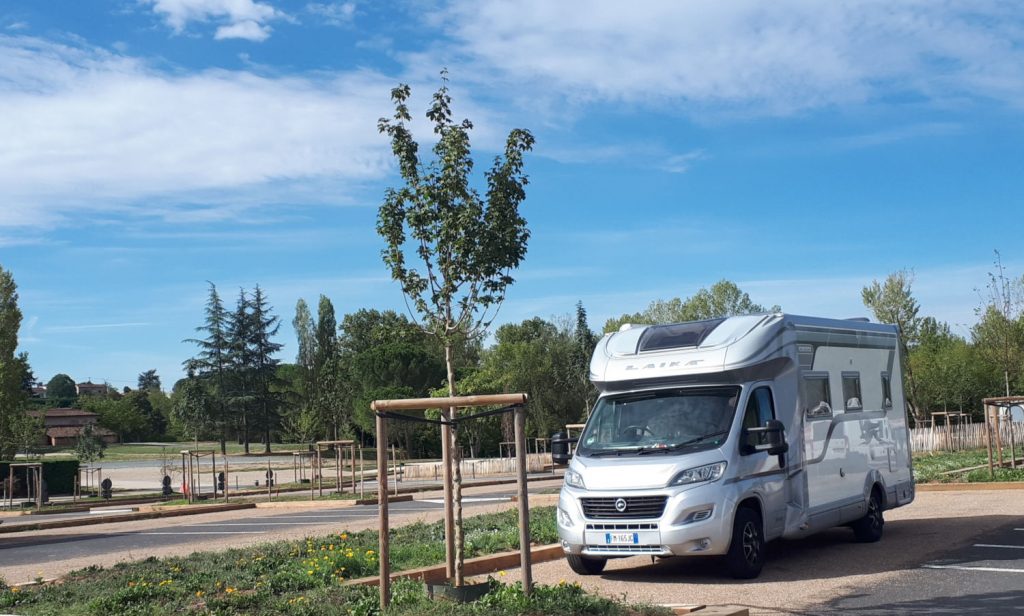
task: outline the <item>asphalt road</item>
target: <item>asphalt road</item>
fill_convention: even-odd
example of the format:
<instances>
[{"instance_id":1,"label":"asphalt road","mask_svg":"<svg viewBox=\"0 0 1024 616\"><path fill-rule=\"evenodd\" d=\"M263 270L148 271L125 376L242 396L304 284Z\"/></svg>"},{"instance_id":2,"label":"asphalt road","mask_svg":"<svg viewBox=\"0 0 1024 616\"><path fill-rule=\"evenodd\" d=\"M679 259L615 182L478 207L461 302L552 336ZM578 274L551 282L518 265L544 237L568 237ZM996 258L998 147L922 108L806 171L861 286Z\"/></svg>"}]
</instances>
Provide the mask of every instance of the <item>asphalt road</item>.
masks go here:
<instances>
[{"instance_id":1,"label":"asphalt road","mask_svg":"<svg viewBox=\"0 0 1024 616\"><path fill-rule=\"evenodd\" d=\"M197 549L217 549L218 539L232 536L245 535L273 540L281 530L337 524L341 528L355 521L376 519L378 507L368 505L326 509L292 510L284 513L265 515L260 510L241 510L228 519L207 520L208 514L160 520L144 529L110 531L110 525L87 526L67 534L43 536L33 534L0 536L0 561L5 566L32 565L51 565L62 560L113 553L144 554L160 547L194 543ZM443 506L438 498L390 503L389 512L394 516L411 513L440 512ZM485 505L509 501L512 492L503 486L492 493L464 498L464 508L468 510Z\"/></svg>"},{"instance_id":2,"label":"asphalt road","mask_svg":"<svg viewBox=\"0 0 1024 616\"><path fill-rule=\"evenodd\" d=\"M839 613L860 616L912 614L981 615L1024 614L1024 519L975 537L970 544L950 550L939 558L933 559L895 579L891 579L865 592L853 594L822 606L822 613Z\"/></svg>"}]
</instances>

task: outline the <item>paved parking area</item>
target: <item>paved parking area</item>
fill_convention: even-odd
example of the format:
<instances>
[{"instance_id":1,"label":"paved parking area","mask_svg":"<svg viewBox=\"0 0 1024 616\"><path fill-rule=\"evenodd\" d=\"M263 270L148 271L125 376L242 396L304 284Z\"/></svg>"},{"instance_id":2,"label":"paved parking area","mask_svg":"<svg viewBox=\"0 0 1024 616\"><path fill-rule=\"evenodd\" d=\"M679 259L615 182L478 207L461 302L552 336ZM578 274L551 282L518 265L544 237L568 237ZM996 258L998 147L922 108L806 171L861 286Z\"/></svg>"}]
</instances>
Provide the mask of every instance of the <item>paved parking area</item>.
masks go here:
<instances>
[{"instance_id":1,"label":"paved parking area","mask_svg":"<svg viewBox=\"0 0 1024 616\"><path fill-rule=\"evenodd\" d=\"M862 616L889 614L1024 614L1024 518L975 537L971 543L948 551L940 557L924 563L917 569L875 587L872 592L845 597L829 604L837 612Z\"/></svg>"},{"instance_id":2,"label":"paved parking area","mask_svg":"<svg viewBox=\"0 0 1024 616\"><path fill-rule=\"evenodd\" d=\"M1024 573L948 568L959 567L1024 570L1024 548L987 546L1024 546L1024 516L1024 491L920 492L912 505L886 512L885 536L878 544L854 544L851 530L838 528L798 541L780 541L769 544L768 560L759 579L747 581L732 580L716 560L696 559L669 559L653 562L648 556L611 561L601 576L580 576L572 572L564 560L537 565L533 578L540 583L578 582L588 589L609 596L644 602L744 606L753 614L798 614L802 615L911 613L918 614L982 614L989 616L1012 612L1006 607L1024 603ZM517 579L518 572L509 571L505 579Z\"/></svg>"}]
</instances>

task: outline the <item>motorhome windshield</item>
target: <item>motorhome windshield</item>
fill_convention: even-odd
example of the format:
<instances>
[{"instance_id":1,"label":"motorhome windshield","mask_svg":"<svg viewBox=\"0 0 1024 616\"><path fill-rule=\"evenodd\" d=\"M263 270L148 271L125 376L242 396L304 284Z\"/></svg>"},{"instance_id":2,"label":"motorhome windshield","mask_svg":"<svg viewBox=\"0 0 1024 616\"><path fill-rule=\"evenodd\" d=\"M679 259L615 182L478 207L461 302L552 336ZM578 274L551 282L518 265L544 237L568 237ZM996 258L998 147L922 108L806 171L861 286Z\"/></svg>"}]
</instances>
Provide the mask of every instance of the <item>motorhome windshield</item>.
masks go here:
<instances>
[{"instance_id":1,"label":"motorhome windshield","mask_svg":"<svg viewBox=\"0 0 1024 616\"><path fill-rule=\"evenodd\" d=\"M598 402L585 430L580 439L577 454L585 456L618 455L681 451L717 446L725 440L733 419L740 387L717 387L713 388L676 388L603 397Z\"/></svg>"}]
</instances>

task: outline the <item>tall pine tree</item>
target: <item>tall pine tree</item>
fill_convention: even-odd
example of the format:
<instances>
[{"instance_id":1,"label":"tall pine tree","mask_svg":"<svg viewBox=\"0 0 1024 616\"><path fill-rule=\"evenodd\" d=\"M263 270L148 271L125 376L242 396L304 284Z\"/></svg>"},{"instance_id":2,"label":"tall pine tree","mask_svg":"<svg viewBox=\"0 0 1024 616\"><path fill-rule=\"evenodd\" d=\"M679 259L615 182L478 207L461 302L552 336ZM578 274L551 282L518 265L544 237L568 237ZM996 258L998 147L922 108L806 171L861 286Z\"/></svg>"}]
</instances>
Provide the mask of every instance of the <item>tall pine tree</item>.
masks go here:
<instances>
[{"instance_id":1,"label":"tall pine tree","mask_svg":"<svg viewBox=\"0 0 1024 616\"><path fill-rule=\"evenodd\" d=\"M205 338L185 340L197 345L200 351L196 356L184 362L187 372L194 373L209 384L207 390L213 409L211 415L219 436L221 453L226 455L226 431L231 422L230 407L228 403L228 392L231 363L231 351L228 338L229 316L225 309L214 284L209 282L209 293L205 308L205 324L195 329L206 334Z\"/></svg>"}]
</instances>

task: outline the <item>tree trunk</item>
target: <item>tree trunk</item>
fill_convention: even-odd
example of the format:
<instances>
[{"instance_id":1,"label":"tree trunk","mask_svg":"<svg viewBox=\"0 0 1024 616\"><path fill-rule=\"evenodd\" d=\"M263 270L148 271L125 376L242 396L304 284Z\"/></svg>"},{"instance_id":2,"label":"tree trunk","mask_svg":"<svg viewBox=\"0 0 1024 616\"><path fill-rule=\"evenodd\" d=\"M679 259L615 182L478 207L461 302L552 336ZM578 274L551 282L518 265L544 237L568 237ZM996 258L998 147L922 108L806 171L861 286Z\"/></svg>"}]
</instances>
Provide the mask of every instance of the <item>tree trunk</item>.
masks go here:
<instances>
[{"instance_id":1,"label":"tree trunk","mask_svg":"<svg viewBox=\"0 0 1024 616\"><path fill-rule=\"evenodd\" d=\"M247 418L247 414L243 410L242 419L243 442L244 448L244 452L247 456L250 452L249 433L249 428Z\"/></svg>"},{"instance_id":2,"label":"tree trunk","mask_svg":"<svg viewBox=\"0 0 1024 616\"><path fill-rule=\"evenodd\" d=\"M454 586L460 586L464 584L463 566L464 562L464 540L462 508L462 490L461 451L458 440L458 430L452 425L450 447L454 490L452 506L453 510L454 544L455 557ZM457 395L454 372L452 348L450 343L445 344L445 355L449 387L449 394L452 398ZM457 409L453 407L449 409L450 419L456 419Z\"/></svg>"}]
</instances>

